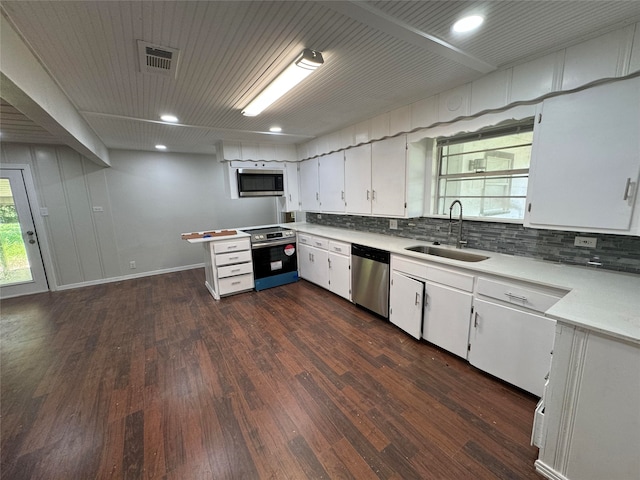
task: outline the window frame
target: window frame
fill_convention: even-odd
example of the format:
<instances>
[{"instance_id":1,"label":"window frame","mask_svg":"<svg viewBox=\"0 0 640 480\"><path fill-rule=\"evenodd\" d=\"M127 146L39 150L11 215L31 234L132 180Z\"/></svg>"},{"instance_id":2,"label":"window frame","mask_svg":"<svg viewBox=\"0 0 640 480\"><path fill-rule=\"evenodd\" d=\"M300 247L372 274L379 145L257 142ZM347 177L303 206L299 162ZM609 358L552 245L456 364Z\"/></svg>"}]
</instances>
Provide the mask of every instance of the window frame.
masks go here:
<instances>
[{"instance_id":1,"label":"window frame","mask_svg":"<svg viewBox=\"0 0 640 480\"><path fill-rule=\"evenodd\" d=\"M478 215L471 215L465 214L465 219L513 223L524 223L524 210L521 217L502 217L494 215L481 215L488 210L484 210L485 200L492 199L522 199L526 204L526 192L522 195L484 195L487 185L487 181L506 179L509 191L514 179L520 179L525 178L528 186L530 163L528 168L512 168L486 171L487 159L487 153L525 147L533 148L534 117L529 117L521 121L498 127L485 128L475 132L435 138L434 147L434 167L435 178L433 196L433 215L438 216L447 215L446 199L459 199L463 201L467 199L481 199L481 207ZM474 141L504 137L525 132L531 132L531 141L524 143L515 143L506 147L502 146L470 151L459 154L443 155L444 148ZM443 174L444 158L460 155L479 154L484 154L484 168L482 164L475 172L468 172ZM442 182L459 180L480 180L484 183L481 188L483 195L461 195L456 197L443 195Z\"/></svg>"}]
</instances>

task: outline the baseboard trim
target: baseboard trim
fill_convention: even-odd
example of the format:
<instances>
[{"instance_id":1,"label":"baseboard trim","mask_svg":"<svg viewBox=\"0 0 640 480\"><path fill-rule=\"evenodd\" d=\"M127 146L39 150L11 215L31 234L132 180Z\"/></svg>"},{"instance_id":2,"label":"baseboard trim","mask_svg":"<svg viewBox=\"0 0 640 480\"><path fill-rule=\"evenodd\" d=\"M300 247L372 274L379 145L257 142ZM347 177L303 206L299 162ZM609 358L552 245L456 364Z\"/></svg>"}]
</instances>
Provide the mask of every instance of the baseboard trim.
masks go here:
<instances>
[{"instance_id":1,"label":"baseboard trim","mask_svg":"<svg viewBox=\"0 0 640 480\"><path fill-rule=\"evenodd\" d=\"M61 285L57 286L56 291L68 290L72 289L98 285L146 277L194 269L205 267L203 262L202 264L197 264L145 272L134 274L95 280L65 285Z\"/></svg>"},{"instance_id":2,"label":"baseboard trim","mask_svg":"<svg viewBox=\"0 0 640 480\"><path fill-rule=\"evenodd\" d=\"M558 472L554 470L549 466L538 459L534 464L536 469L538 473L551 480L569 480L568 478Z\"/></svg>"}]
</instances>

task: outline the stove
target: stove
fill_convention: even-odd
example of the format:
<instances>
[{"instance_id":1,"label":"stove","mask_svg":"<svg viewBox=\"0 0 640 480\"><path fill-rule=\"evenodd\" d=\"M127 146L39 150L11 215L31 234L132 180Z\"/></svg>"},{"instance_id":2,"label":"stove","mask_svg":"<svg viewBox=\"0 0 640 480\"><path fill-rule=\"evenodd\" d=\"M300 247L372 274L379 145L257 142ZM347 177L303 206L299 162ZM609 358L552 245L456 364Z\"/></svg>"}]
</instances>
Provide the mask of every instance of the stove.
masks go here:
<instances>
[{"instance_id":1,"label":"stove","mask_svg":"<svg viewBox=\"0 0 640 480\"><path fill-rule=\"evenodd\" d=\"M291 242L291 241L296 242L296 233L294 230L284 227L274 226L272 227L267 227L252 229L247 229L242 231L251 234L252 248L254 244L260 244L265 242L272 243L280 241Z\"/></svg>"},{"instance_id":2,"label":"stove","mask_svg":"<svg viewBox=\"0 0 640 480\"><path fill-rule=\"evenodd\" d=\"M255 287L257 291L298 281L298 276L296 244L297 236L295 231L285 227L276 226L241 230L251 235L251 242Z\"/></svg>"}]
</instances>

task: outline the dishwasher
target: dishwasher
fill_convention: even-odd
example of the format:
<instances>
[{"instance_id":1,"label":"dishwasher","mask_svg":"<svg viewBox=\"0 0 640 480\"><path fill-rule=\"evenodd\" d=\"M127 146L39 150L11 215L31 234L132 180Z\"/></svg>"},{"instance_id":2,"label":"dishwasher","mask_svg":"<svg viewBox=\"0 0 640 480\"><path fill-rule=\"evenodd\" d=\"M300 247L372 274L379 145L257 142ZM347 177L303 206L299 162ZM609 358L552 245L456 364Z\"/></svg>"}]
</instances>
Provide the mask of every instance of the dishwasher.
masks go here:
<instances>
[{"instance_id":1,"label":"dishwasher","mask_svg":"<svg viewBox=\"0 0 640 480\"><path fill-rule=\"evenodd\" d=\"M352 244L351 252L352 272L352 299L354 303L388 319L389 311L389 300L390 252L357 244Z\"/></svg>"}]
</instances>

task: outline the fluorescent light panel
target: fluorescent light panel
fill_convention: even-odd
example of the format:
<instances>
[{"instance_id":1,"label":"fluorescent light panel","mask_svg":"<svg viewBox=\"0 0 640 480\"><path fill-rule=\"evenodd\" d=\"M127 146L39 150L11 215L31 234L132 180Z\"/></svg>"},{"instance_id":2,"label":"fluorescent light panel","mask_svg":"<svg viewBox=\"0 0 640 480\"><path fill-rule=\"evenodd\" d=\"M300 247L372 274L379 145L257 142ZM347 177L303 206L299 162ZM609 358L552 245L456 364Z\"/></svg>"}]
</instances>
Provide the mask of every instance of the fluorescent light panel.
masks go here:
<instances>
[{"instance_id":1,"label":"fluorescent light panel","mask_svg":"<svg viewBox=\"0 0 640 480\"><path fill-rule=\"evenodd\" d=\"M293 63L289 66L269 85L242 110L242 114L246 116L256 116L303 80L318 67L323 64L323 58L321 53L306 48L296 59Z\"/></svg>"}]
</instances>

